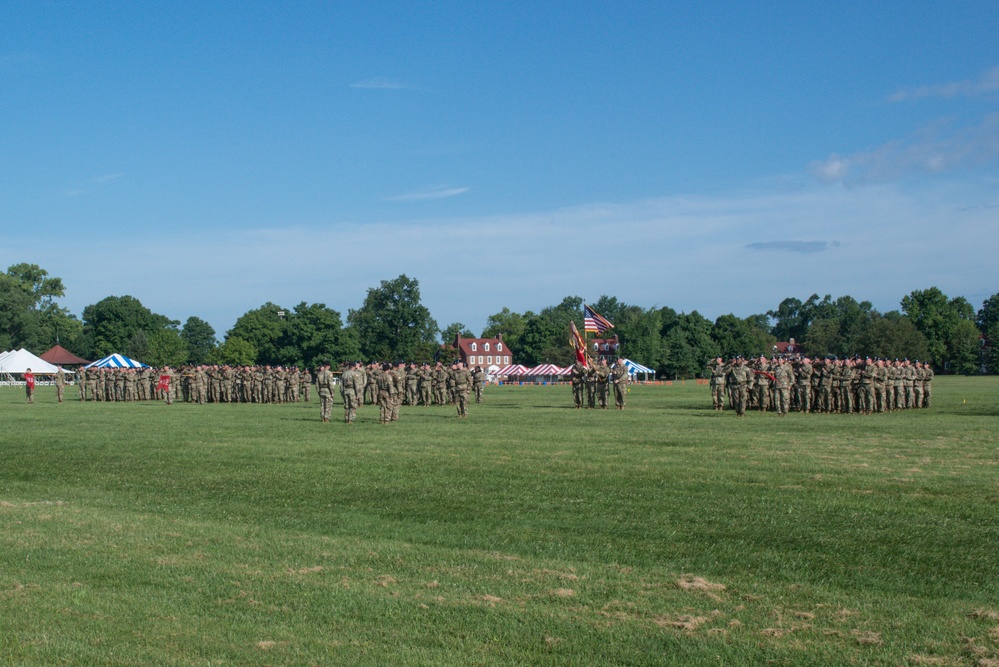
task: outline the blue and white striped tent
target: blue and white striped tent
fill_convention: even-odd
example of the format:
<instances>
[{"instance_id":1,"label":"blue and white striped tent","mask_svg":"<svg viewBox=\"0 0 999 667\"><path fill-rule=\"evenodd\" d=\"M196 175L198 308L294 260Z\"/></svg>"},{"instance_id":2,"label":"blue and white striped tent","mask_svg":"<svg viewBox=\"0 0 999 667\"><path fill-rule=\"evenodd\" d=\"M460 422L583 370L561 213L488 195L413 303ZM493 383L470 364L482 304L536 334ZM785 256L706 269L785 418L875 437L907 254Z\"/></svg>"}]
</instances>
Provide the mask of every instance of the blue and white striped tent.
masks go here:
<instances>
[{"instance_id":1,"label":"blue and white striped tent","mask_svg":"<svg viewBox=\"0 0 999 667\"><path fill-rule=\"evenodd\" d=\"M655 376L655 371L649 368L628 359L624 359L625 366L628 368L629 375L634 376L638 374L644 374L648 379L648 375L652 375L653 379Z\"/></svg>"},{"instance_id":2,"label":"blue and white striped tent","mask_svg":"<svg viewBox=\"0 0 999 667\"><path fill-rule=\"evenodd\" d=\"M133 360L125 356L118 353L114 353L85 366L86 369L93 368L145 368L149 366L139 361Z\"/></svg>"}]
</instances>

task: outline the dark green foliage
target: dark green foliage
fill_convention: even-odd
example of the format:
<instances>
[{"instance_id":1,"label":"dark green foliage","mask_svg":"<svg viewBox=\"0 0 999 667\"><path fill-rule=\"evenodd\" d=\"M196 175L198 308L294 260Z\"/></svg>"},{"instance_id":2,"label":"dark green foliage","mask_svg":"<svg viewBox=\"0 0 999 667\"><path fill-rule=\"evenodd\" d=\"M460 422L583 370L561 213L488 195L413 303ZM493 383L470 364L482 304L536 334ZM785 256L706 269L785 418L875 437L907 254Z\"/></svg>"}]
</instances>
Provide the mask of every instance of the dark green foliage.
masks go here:
<instances>
[{"instance_id":1,"label":"dark green foliage","mask_svg":"<svg viewBox=\"0 0 999 667\"><path fill-rule=\"evenodd\" d=\"M6 272L0 274L0 350L26 348L40 354L58 342L70 350L79 352L82 333L82 324L64 308L59 307L55 300L64 296L64 287L61 278L49 277L47 271L34 264L23 263L10 266Z\"/></svg>"},{"instance_id":2,"label":"dark green foliage","mask_svg":"<svg viewBox=\"0 0 999 667\"><path fill-rule=\"evenodd\" d=\"M186 346L188 357L187 361L192 364L199 365L207 363L217 345L215 332L209 323L195 316L191 316L186 321L180 333L181 338Z\"/></svg>"},{"instance_id":3,"label":"dark green foliage","mask_svg":"<svg viewBox=\"0 0 999 667\"><path fill-rule=\"evenodd\" d=\"M550 363L562 366L570 365L574 358L574 353L569 343L570 323L575 322L577 329L583 333L582 298L577 296L566 296L558 306L547 307L537 314L528 313L523 333L518 340L518 347L514 348L512 343L508 343L514 352L517 362L530 366L545 363Z\"/></svg>"},{"instance_id":4,"label":"dark green foliage","mask_svg":"<svg viewBox=\"0 0 999 667\"><path fill-rule=\"evenodd\" d=\"M127 354L140 361L146 362L144 358L148 351L148 336L163 330L172 330L176 332L179 322L154 313L144 306L134 297L128 295L120 297L110 296L95 304L87 306L83 312L83 329L88 345L87 356L96 359L115 352Z\"/></svg>"},{"instance_id":5,"label":"dark green foliage","mask_svg":"<svg viewBox=\"0 0 999 667\"><path fill-rule=\"evenodd\" d=\"M504 307L502 311L489 317L485 328L482 332L481 337L486 338L494 338L501 334L504 340L511 349L519 351L521 338L526 328L527 320L534 314L529 312L523 315L511 311L508 307Z\"/></svg>"},{"instance_id":6,"label":"dark green foliage","mask_svg":"<svg viewBox=\"0 0 999 667\"><path fill-rule=\"evenodd\" d=\"M971 304L963 297L949 298L935 287L924 290L917 290L904 297L901 303L903 311L911 319L918 330L926 337L930 359L935 366L944 367L956 364L963 368L967 367L967 351L965 347L968 329L960 322L967 321L975 322L975 314Z\"/></svg>"},{"instance_id":7,"label":"dark green foliage","mask_svg":"<svg viewBox=\"0 0 999 667\"><path fill-rule=\"evenodd\" d=\"M322 304L299 303L292 311L269 302L259 308L244 314L227 334L227 341L234 338L239 341L214 356L219 359L247 359L253 351L256 364L276 366L293 366L314 368L322 360L338 360L357 357L357 350L352 338L344 335L340 314Z\"/></svg>"},{"instance_id":8,"label":"dark green foliage","mask_svg":"<svg viewBox=\"0 0 999 667\"><path fill-rule=\"evenodd\" d=\"M349 310L348 319L349 327L355 330L361 354L365 359L386 361L403 360L422 362L432 360L436 349L438 326L428 310L421 302L418 280L409 278L404 274L393 280L382 280L378 288L369 288L363 306L356 310Z\"/></svg>"},{"instance_id":9,"label":"dark green foliage","mask_svg":"<svg viewBox=\"0 0 999 667\"><path fill-rule=\"evenodd\" d=\"M448 345L453 344L457 336L464 338L475 338L474 334L469 330L467 326L460 322L455 322L444 328L441 332L441 339L442 343Z\"/></svg>"},{"instance_id":10,"label":"dark green foliage","mask_svg":"<svg viewBox=\"0 0 999 667\"><path fill-rule=\"evenodd\" d=\"M713 339L718 346L719 354L727 359L736 356L742 356L747 358L770 354L776 339L766 328L761 328L758 318L751 318L741 319L732 314L717 317L711 333Z\"/></svg>"},{"instance_id":11,"label":"dark green foliage","mask_svg":"<svg viewBox=\"0 0 999 667\"><path fill-rule=\"evenodd\" d=\"M873 316L859 339L859 349L861 354L891 359L907 359L929 360L926 337L917 330L911 320L897 311L892 311L881 315Z\"/></svg>"}]
</instances>

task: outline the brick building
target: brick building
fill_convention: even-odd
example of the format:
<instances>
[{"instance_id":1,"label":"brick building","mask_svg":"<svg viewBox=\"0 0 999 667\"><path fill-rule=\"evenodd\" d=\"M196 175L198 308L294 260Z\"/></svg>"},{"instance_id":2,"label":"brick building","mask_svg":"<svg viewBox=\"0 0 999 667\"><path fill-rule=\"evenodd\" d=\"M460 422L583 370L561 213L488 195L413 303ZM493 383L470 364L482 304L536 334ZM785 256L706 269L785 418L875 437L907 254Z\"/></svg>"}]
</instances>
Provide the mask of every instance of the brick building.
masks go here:
<instances>
[{"instance_id":1,"label":"brick building","mask_svg":"<svg viewBox=\"0 0 999 667\"><path fill-rule=\"evenodd\" d=\"M490 366L504 367L513 363L512 353L504 342L501 334L495 338L464 338L457 335L453 345L458 351L461 359L469 367L474 369L477 365L487 370Z\"/></svg>"}]
</instances>

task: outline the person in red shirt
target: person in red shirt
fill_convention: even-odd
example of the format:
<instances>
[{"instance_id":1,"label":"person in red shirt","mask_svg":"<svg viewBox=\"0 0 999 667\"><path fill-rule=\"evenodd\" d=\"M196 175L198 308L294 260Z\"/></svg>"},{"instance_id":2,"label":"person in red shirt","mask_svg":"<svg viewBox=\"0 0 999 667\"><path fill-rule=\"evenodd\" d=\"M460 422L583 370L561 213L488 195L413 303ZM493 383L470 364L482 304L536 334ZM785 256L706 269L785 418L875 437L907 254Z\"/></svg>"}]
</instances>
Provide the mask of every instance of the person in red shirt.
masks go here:
<instances>
[{"instance_id":1,"label":"person in red shirt","mask_svg":"<svg viewBox=\"0 0 999 667\"><path fill-rule=\"evenodd\" d=\"M30 368L27 368L24 377L26 385L27 402L30 404L33 403L33 397L35 389L35 378Z\"/></svg>"}]
</instances>

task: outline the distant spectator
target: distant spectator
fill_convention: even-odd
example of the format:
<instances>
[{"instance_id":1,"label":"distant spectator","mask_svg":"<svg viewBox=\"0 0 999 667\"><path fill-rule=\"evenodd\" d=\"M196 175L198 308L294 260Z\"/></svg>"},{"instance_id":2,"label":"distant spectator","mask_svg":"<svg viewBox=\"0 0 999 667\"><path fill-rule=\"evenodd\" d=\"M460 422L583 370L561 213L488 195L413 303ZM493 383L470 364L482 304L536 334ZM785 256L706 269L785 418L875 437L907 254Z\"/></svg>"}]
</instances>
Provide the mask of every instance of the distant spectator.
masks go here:
<instances>
[{"instance_id":1,"label":"distant spectator","mask_svg":"<svg viewBox=\"0 0 999 667\"><path fill-rule=\"evenodd\" d=\"M35 389L35 378L30 368L27 368L24 374L27 398L27 403L29 404L33 403L33 397Z\"/></svg>"}]
</instances>

